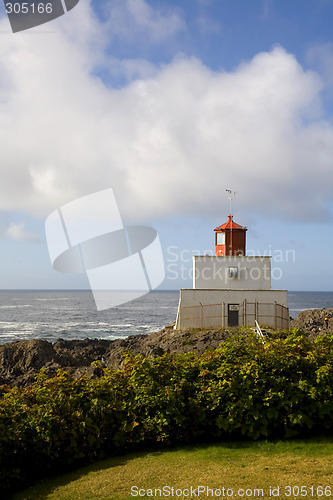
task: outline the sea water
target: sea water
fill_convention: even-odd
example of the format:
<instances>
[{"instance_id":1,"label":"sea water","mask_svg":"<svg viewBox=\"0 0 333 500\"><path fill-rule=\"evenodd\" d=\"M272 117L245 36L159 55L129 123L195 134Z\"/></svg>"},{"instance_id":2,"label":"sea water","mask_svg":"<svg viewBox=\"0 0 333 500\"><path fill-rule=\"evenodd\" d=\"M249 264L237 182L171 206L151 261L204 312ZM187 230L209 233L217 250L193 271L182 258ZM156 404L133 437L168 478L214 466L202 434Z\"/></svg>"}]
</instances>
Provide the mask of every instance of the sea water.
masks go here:
<instances>
[{"instance_id":1,"label":"sea water","mask_svg":"<svg viewBox=\"0 0 333 500\"><path fill-rule=\"evenodd\" d=\"M98 338L112 340L138 334L146 334L158 330L175 321L177 313L179 297L179 291L154 291L138 299L120 306L97 312L91 291L35 291L0 291L0 344L21 340L26 340L36 338L45 339L54 343L58 338L69 339ZM303 309L333 307L333 292L288 292L288 299L290 314L294 318Z\"/></svg>"}]
</instances>

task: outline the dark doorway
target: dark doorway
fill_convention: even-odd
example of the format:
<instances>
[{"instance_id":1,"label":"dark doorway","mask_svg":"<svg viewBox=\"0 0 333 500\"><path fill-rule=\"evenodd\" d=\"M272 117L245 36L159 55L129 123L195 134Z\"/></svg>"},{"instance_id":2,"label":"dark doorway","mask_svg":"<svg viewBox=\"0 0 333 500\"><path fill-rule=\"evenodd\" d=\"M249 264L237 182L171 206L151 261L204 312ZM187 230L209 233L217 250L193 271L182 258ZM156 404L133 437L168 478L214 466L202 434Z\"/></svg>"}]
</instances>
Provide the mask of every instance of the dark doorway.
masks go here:
<instances>
[{"instance_id":1,"label":"dark doorway","mask_svg":"<svg viewBox=\"0 0 333 500\"><path fill-rule=\"evenodd\" d=\"M228 304L228 326L232 326L231 327L235 326L239 326L239 304Z\"/></svg>"}]
</instances>

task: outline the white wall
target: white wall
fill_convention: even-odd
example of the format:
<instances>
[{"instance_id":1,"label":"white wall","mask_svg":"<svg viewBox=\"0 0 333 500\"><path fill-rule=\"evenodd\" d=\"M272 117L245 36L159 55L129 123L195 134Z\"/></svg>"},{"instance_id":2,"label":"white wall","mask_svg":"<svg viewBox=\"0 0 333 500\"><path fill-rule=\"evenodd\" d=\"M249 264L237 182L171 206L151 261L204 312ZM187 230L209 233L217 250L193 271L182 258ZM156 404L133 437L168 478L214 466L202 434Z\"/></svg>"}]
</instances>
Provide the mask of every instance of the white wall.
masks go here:
<instances>
[{"instance_id":1,"label":"white wall","mask_svg":"<svg viewBox=\"0 0 333 500\"><path fill-rule=\"evenodd\" d=\"M271 256L193 256L193 289L236 289L259 290L269 290L271 287ZM237 270L237 276L230 277L230 268Z\"/></svg>"},{"instance_id":2,"label":"white wall","mask_svg":"<svg viewBox=\"0 0 333 500\"><path fill-rule=\"evenodd\" d=\"M249 325L252 326L255 324L255 319L262 325L281 328L288 328L288 323L289 313L285 311L286 322L282 325L275 317L276 309L275 303L281 306L288 307L286 290L228 290L206 289L182 289L180 292L180 299L176 325L176 329L217 328L228 327L228 304L239 304L239 326Z\"/></svg>"}]
</instances>

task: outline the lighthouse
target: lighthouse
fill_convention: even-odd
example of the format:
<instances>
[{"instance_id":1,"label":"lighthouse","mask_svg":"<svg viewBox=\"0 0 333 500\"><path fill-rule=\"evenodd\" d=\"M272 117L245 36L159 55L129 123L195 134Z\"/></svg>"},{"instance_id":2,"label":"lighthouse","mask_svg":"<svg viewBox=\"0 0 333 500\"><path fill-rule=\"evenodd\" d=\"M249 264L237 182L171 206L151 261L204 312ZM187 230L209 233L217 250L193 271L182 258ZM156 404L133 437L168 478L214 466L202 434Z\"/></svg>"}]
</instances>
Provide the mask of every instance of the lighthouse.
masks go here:
<instances>
[{"instance_id":1,"label":"lighthouse","mask_svg":"<svg viewBox=\"0 0 333 500\"><path fill-rule=\"evenodd\" d=\"M271 256L246 255L246 238L247 228L233 221L232 206L227 221L214 229L215 255L193 255L193 289L180 289L180 297L175 329L224 329L228 327L255 326L257 322L264 326L283 329L289 327L289 313L287 299L287 290L275 290L271 288Z\"/></svg>"}]
</instances>

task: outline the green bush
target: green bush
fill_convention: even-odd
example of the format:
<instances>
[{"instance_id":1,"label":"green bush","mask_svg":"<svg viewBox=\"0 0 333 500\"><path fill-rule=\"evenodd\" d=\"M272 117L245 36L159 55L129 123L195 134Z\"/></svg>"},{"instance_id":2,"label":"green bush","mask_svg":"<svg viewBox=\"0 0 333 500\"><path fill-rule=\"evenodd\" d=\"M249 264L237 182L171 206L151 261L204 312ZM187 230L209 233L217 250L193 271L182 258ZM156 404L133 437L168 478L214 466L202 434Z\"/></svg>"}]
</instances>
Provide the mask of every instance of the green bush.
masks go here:
<instances>
[{"instance_id":1,"label":"green bush","mask_svg":"<svg viewBox=\"0 0 333 500\"><path fill-rule=\"evenodd\" d=\"M33 387L12 389L2 386L0 393L0 488L4 491L26 485L43 477L130 449L160 443L171 444L213 438L224 439L232 437L261 438L288 437L332 429L333 403L333 336L325 335L311 341L300 330L293 330L287 335L278 335L263 344L255 335L236 335L228 339L215 351L206 351L201 357L194 353L167 355L153 359L128 354L124 369L111 371L102 368L103 376L97 380L73 379L65 372L60 372L50 380L41 371Z\"/></svg>"}]
</instances>

